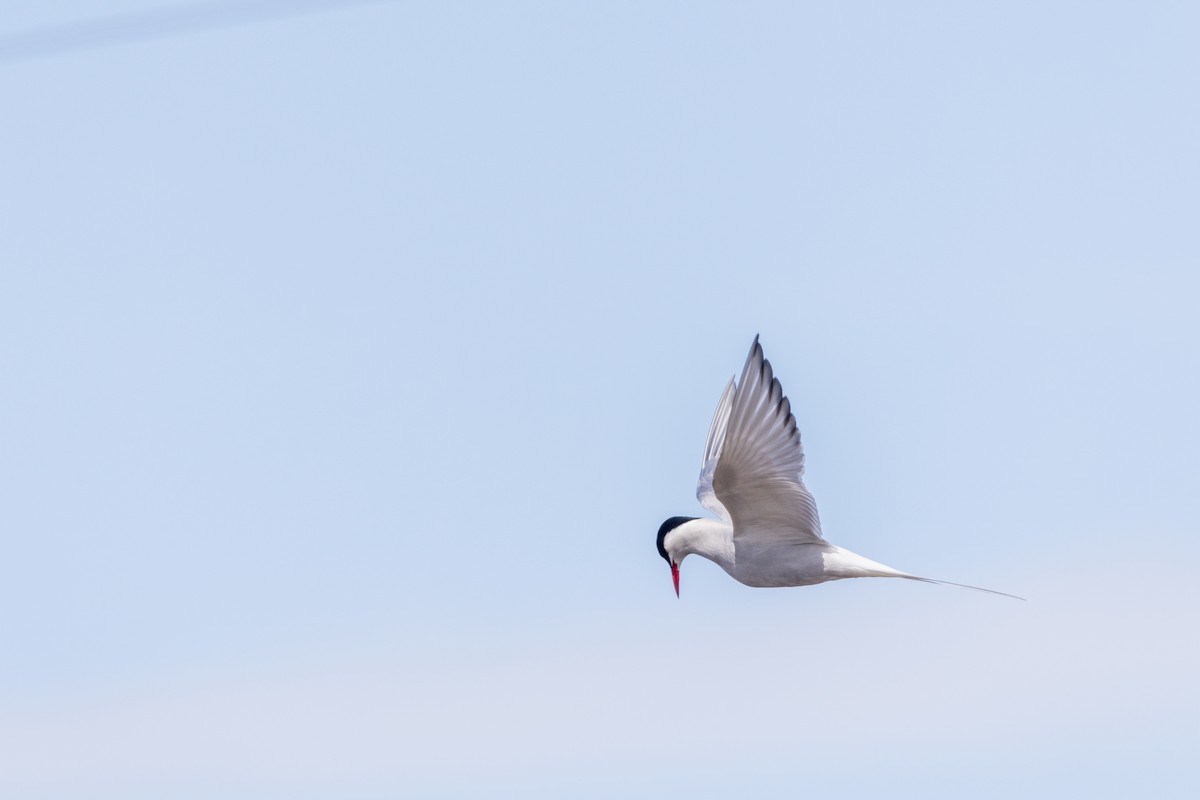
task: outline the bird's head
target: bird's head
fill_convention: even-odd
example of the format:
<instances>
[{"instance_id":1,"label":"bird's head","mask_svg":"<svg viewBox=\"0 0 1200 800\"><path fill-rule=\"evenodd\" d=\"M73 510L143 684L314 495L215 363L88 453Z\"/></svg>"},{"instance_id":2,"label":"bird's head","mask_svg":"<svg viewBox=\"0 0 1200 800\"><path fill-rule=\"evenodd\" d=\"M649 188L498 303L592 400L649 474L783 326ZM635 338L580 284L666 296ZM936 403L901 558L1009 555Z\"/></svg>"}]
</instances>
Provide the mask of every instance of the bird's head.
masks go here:
<instances>
[{"instance_id":1,"label":"bird's head","mask_svg":"<svg viewBox=\"0 0 1200 800\"><path fill-rule=\"evenodd\" d=\"M667 562L671 568L673 583L677 596L679 596L679 565L687 553L682 549L680 537L671 535L683 524L697 518L691 517L673 517L668 519L661 525L657 535L657 548L659 553Z\"/></svg>"}]
</instances>

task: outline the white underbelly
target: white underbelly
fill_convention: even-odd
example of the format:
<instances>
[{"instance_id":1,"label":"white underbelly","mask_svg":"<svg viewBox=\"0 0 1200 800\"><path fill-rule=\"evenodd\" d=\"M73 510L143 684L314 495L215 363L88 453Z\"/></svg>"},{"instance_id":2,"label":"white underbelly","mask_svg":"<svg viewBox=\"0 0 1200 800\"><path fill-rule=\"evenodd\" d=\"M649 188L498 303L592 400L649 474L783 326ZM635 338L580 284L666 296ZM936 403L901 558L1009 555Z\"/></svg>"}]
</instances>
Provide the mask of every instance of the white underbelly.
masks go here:
<instances>
[{"instance_id":1,"label":"white underbelly","mask_svg":"<svg viewBox=\"0 0 1200 800\"><path fill-rule=\"evenodd\" d=\"M780 587L812 585L841 577L827 570L824 556L825 546L808 544L750 548L739 545L736 550L734 568L730 573L738 582L755 587Z\"/></svg>"}]
</instances>

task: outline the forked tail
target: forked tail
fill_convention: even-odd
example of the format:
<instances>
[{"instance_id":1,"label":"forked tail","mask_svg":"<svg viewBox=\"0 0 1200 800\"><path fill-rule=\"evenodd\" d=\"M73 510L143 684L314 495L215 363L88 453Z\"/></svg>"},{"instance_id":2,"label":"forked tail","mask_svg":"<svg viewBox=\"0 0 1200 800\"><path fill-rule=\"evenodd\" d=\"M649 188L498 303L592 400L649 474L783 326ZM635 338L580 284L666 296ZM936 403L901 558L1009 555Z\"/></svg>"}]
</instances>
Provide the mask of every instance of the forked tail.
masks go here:
<instances>
[{"instance_id":1,"label":"forked tail","mask_svg":"<svg viewBox=\"0 0 1200 800\"><path fill-rule=\"evenodd\" d=\"M999 595L1025 601L1025 598L999 591L968 585L922 577L903 572L871 560L836 545L827 545L823 553L825 573L832 578L873 577L897 577L934 584L947 585Z\"/></svg>"},{"instance_id":2,"label":"forked tail","mask_svg":"<svg viewBox=\"0 0 1200 800\"><path fill-rule=\"evenodd\" d=\"M1027 601L1025 598L1007 593L975 586L968 585L947 581L926 578L903 573L898 576L909 579L933 584L946 585L999 595L1023 601Z\"/></svg>"}]
</instances>

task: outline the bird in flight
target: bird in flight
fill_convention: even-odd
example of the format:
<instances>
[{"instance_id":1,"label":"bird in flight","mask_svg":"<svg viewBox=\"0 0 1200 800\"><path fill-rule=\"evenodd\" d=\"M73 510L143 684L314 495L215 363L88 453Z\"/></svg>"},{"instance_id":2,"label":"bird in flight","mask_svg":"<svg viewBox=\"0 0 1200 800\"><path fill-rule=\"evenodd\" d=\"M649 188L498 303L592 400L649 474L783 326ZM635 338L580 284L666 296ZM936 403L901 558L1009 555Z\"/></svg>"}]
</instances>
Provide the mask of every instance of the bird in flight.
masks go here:
<instances>
[{"instance_id":1,"label":"bird in flight","mask_svg":"<svg viewBox=\"0 0 1200 800\"><path fill-rule=\"evenodd\" d=\"M756 335L738 382L731 378L720 399L707 438L697 492L698 501L719 519L677 516L664 521L657 534L657 550L671 568L675 591L679 594L680 566L687 554L698 554L716 563L737 581L752 587L804 586L843 578L888 577L951 585L1013 597L1002 592L916 576L889 567L832 544L823 537L815 500L802 481L805 463L801 439L790 403L764 354Z\"/></svg>"}]
</instances>

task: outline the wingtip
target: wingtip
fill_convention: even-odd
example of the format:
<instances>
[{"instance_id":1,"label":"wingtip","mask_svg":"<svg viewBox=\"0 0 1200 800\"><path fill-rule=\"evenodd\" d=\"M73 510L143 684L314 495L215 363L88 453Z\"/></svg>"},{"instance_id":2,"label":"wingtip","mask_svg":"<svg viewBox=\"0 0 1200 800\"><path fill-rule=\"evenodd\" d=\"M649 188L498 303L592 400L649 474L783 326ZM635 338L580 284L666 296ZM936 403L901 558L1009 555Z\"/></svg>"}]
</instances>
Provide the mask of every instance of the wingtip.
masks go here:
<instances>
[{"instance_id":1,"label":"wingtip","mask_svg":"<svg viewBox=\"0 0 1200 800\"><path fill-rule=\"evenodd\" d=\"M766 362L765 353L761 345L759 335L756 334L747 358L747 363L753 362L757 359L760 362Z\"/></svg>"}]
</instances>

